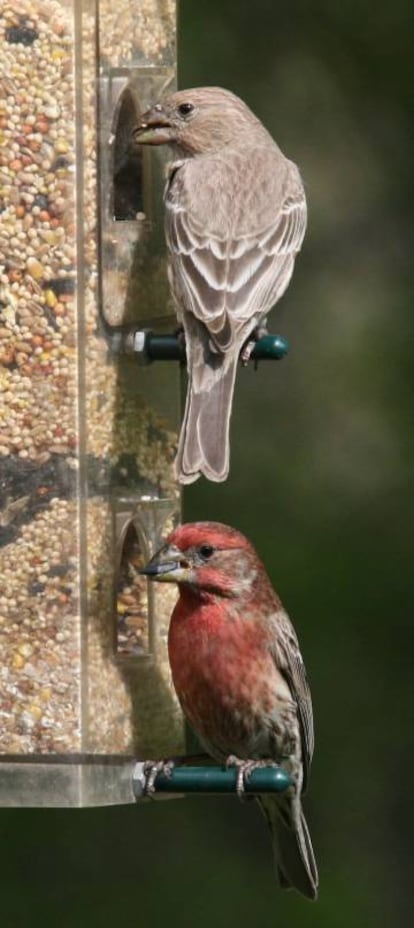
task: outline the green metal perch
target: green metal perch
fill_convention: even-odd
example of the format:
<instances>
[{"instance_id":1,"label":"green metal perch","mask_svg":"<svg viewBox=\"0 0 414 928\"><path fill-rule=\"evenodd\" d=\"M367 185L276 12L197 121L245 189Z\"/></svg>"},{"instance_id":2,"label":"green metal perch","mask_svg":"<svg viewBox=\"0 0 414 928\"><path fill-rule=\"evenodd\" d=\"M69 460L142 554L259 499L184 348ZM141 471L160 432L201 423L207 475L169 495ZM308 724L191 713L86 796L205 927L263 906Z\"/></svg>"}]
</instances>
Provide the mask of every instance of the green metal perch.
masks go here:
<instances>
[{"instance_id":1,"label":"green metal perch","mask_svg":"<svg viewBox=\"0 0 414 928\"><path fill-rule=\"evenodd\" d=\"M184 339L176 334L156 334L147 329L124 332L114 332L108 336L112 351L118 352L123 350L135 354L142 364L149 364L156 360L185 362L186 357ZM268 334L257 340L252 350L251 359L255 361L281 360L289 353L289 341L281 335L274 335Z\"/></svg>"},{"instance_id":2,"label":"green metal perch","mask_svg":"<svg viewBox=\"0 0 414 928\"><path fill-rule=\"evenodd\" d=\"M158 794L213 794L236 794L237 771L235 767L224 768L211 766L206 767L192 766L174 766L169 776L160 771L156 776L154 784L155 792L152 798L156 798ZM264 793L279 793L285 791L291 784L290 777L281 767L269 767L259 768L253 771L245 783L245 793L252 796ZM147 776L144 770L145 762L137 762L134 769L133 778L133 789L136 800L145 798L145 792Z\"/></svg>"}]
</instances>

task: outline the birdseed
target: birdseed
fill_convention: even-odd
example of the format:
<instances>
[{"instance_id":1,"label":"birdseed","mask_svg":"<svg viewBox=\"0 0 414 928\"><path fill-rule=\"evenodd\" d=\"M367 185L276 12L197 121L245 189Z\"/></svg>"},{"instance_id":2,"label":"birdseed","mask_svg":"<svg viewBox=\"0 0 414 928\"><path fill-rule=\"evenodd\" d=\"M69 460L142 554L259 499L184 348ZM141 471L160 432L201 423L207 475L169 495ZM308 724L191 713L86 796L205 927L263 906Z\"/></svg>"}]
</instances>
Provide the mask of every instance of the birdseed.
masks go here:
<instances>
[{"instance_id":1,"label":"birdseed","mask_svg":"<svg viewBox=\"0 0 414 928\"><path fill-rule=\"evenodd\" d=\"M168 500L168 518L153 521L161 531L171 528L178 509L178 492L171 468L177 441L178 371L170 364L142 370L131 357L112 357L102 333L99 304L96 78L97 62L95 4L79 4L54 0L0 0L0 423L0 680L0 753L8 755L87 752L159 756L183 750L183 721L170 681L166 641L175 592L169 588L157 591L153 608L148 605L146 584L136 567L158 541L154 534L124 551L116 574L115 515L120 497L131 499L131 508L157 511L160 499ZM99 3L99 68L173 65L175 58L175 4L169 0L143 0L120 3L105 0ZM158 265L160 293L165 294L165 270ZM76 131L82 117L82 149Z\"/></svg>"}]
</instances>

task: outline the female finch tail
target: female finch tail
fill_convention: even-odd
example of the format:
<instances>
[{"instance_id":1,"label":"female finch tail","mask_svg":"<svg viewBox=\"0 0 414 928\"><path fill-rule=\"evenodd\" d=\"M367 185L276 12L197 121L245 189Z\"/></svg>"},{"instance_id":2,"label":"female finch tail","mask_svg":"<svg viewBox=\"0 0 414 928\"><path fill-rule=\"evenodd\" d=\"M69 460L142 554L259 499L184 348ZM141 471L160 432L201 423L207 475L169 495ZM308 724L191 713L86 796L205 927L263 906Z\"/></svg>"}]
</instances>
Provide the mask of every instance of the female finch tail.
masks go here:
<instances>
[{"instance_id":1,"label":"female finch tail","mask_svg":"<svg viewBox=\"0 0 414 928\"><path fill-rule=\"evenodd\" d=\"M300 892L306 897L313 900L317 899L318 879L318 873L309 831L301 805L300 800L296 799L291 800L275 799L271 797L262 797L259 802L267 820L271 831L275 864L277 879L283 888L294 888Z\"/></svg>"},{"instance_id":2,"label":"female finch tail","mask_svg":"<svg viewBox=\"0 0 414 928\"><path fill-rule=\"evenodd\" d=\"M178 480L183 484L193 483L202 473L211 481L220 482L227 478L229 470L229 431L233 394L238 361L238 353L231 358L222 355L210 355L210 363L198 365L189 371L186 404L175 465Z\"/></svg>"}]
</instances>

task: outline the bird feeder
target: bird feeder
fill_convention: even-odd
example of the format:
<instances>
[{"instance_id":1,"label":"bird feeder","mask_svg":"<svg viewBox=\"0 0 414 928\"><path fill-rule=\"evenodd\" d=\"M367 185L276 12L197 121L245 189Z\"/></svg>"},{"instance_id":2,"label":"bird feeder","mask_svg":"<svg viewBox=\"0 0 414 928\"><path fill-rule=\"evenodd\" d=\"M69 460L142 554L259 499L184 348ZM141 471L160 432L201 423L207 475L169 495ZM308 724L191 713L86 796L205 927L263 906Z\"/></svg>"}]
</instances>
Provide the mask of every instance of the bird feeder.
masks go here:
<instances>
[{"instance_id":1,"label":"bird feeder","mask_svg":"<svg viewBox=\"0 0 414 928\"><path fill-rule=\"evenodd\" d=\"M179 494L172 467L179 423L179 365L151 361L185 361L185 345L173 333L176 323L167 283L161 202L166 154L130 145L138 114L152 105L175 80L175 2L167 0L0 0L0 286L0 806L77 806L133 802L145 793L144 759L184 755L185 725L170 679L167 651L168 624L176 593L168 583L150 589L139 571L179 519ZM235 792L235 771L188 766L154 778L155 793L162 795L184 792ZM282 770L258 771L253 775L249 792L286 790L290 779ZM256 361L283 358L289 347L281 336L266 336L253 348Z\"/></svg>"},{"instance_id":2,"label":"bird feeder","mask_svg":"<svg viewBox=\"0 0 414 928\"><path fill-rule=\"evenodd\" d=\"M138 112L154 102L175 77L175 0L0 0L0 73L3 89L0 105L0 708L0 805L44 806L96 805L133 801L131 758L170 756L184 752L184 723L170 680L167 653L167 628L176 593L170 587L149 591L138 571L179 516L179 496L172 469L179 415L178 364L161 364L150 368L137 365L135 332L150 330L157 339L173 329L175 321L168 294L160 203L164 168L161 154L130 150L130 134ZM119 351L133 337L133 351Z\"/></svg>"}]
</instances>

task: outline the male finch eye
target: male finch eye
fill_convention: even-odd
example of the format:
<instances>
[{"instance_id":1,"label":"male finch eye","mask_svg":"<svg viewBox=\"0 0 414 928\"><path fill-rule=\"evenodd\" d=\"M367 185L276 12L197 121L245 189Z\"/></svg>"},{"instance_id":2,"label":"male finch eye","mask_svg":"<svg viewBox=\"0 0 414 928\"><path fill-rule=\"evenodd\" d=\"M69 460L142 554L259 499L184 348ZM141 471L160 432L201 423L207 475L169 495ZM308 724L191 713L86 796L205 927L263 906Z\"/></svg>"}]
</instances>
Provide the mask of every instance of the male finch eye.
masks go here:
<instances>
[{"instance_id":1,"label":"male finch eye","mask_svg":"<svg viewBox=\"0 0 414 928\"><path fill-rule=\"evenodd\" d=\"M201 546L199 550L200 554L204 559L208 559L209 558L213 555L214 551L214 548L210 545L206 544Z\"/></svg>"}]
</instances>

